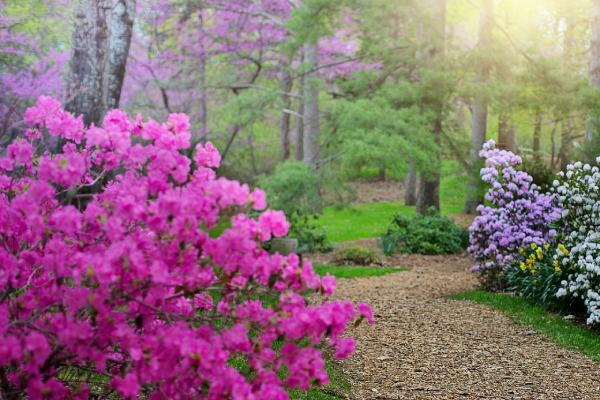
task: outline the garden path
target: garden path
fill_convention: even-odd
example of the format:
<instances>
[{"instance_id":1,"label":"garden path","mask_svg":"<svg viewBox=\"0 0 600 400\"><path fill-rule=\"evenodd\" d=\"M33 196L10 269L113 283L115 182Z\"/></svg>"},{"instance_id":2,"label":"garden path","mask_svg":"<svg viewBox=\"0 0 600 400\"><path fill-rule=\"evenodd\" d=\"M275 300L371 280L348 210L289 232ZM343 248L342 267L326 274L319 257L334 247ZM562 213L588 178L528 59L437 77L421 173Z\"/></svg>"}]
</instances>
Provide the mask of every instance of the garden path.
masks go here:
<instances>
[{"instance_id":1,"label":"garden path","mask_svg":"<svg viewBox=\"0 0 600 400\"><path fill-rule=\"evenodd\" d=\"M371 304L379 322L373 326L362 324L354 333L358 343L356 355L340 364L351 383L352 399L567 399L571 400L600 399L600 366L585 356L550 343L530 328L515 324L504 314L481 305L446 299L449 294L476 287L475 277L467 271L471 261L465 256L424 257L420 256L397 256L393 263L408 267L408 271L379 277L347 280L338 280L337 296Z\"/></svg>"}]
</instances>

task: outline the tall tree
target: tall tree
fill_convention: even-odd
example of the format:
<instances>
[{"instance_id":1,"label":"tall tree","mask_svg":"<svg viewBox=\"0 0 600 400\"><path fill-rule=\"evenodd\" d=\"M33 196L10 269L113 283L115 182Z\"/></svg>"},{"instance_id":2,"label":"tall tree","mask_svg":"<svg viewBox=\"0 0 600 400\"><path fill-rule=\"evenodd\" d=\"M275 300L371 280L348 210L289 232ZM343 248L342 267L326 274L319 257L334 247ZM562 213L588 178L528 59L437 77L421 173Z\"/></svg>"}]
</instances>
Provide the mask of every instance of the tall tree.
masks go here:
<instances>
[{"instance_id":1,"label":"tall tree","mask_svg":"<svg viewBox=\"0 0 600 400\"><path fill-rule=\"evenodd\" d=\"M590 63L589 64L589 81L591 86L600 91L600 0L592 0L591 25ZM588 143L595 144L598 135L596 131L599 125L598 122L599 119L597 113L592 113L591 119L587 126L585 138Z\"/></svg>"},{"instance_id":2,"label":"tall tree","mask_svg":"<svg viewBox=\"0 0 600 400\"><path fill-rule=\"evenodd\" d=\"M516 128L509 111L504 111L499 114L498 119L498 147L512 152L516 152Z\"/></svg>"},{"instance_id":3,"label":"tall tree","mask_svg":"<svg viewBox=\"0 0 600 400\"><path fill-rule=\"evenodd\" d=\"M291 73L291 60L287 58L286 59L282 68L280 82L282 92L281 96L282 104L282 109L280 119L280 134L281 158L283 162L289 159L291 154L290 143L291 113L291 93L294 82Z\"/></svg>"},{"instance_id":4,"label":"tall tree","mask_svg":"<svg viewBox=\"0 0 600 400\"><path fill-rule=\"evenodd\" d=\"M479 153L485 141L487 129L488 111L488 101L487 94L484 90L480 89L476 95L472 105L471 144L470 159L471 167L473 170L470 176L467 192L467 198L465 206L465 213L470 214L475 212L478 205L482 203L483 197L479 187ZM490 66L488 53L492 39L493 13L493 0L481 0L481 8L478 45L478 56L476 62L478 65L478 79L481 86L484 86L488 82L490 71Z\"/></svg>"},{"instance_id":5,"label":"tall tree","mask_svg":"<svg viewBox=\"0 0 600 400\"><path fill-rule=\"evenodd\" d=\"M535 117L533 133L532 149L534 158L539 159L541 158L541 146L540 146L542 131L542 125L543 119L541 111L537 111L535 114Z\"/></svg>"},{"instance_id":6,"label":"tall tree","mask_svg":"<svg viewBox=\"0 0 600 400\"><path fill-rule=\"evenodd\" d=\"M131 40L136 4L136 0L79 0L75 15L75 28L73 36L72 51L68 84L66 109L76 115L83 114L85 123L98 125L106 112L119 106L121 92Z\"/></svg>"},{"instance_id":7,"label":"tall tree","mask_svg":"<svg viewBox=\"0 0 600 400\"><path fill-rule=\"evenodd\" d=\"M316 42L311 41L304 44L303 50L306 67L308 71L305 76L303 96L304 102L304 110L303 118L304 122L303 137L303 162L313 167L317 167L320 148L320 121L319 98L319 81L315 69L318 64L318 46Z\"/></svg>"},{"instance_id":8,"label":"tall tree","mask_svg":"<svg viewBox=\"0 0 600 400\"><path fill-rule=\"evenodd\" d=\"M431 130L432 135L437 148L434 153L433 168L422 176L419 182L417 205L417 211L422 214L426 213L429 208L434 208L439 210L440 206L439 196L440 176L440 151L441 137L443 126L444 96L442 92L432 101L431 108L435 115ZM432 14L431 17L431 48L428 50L430 62L436 65L441 65L443 60L445 51L446 9L446 0L429 0L426 2Z\"/></svg>"},{"instance_id":9,"label":"tall tree","mask_svg":"<svg viewBox=\"0 0 600 400\"><path fill-rule=\"evenodd\" d=\"M417 177L417 173L416 162L413 160L409 161L408 170L405 180L404 193L404 199L405 205L412 206L416 205L417 201L417 184L418 186Z\"/></svg>"}]
</instances>

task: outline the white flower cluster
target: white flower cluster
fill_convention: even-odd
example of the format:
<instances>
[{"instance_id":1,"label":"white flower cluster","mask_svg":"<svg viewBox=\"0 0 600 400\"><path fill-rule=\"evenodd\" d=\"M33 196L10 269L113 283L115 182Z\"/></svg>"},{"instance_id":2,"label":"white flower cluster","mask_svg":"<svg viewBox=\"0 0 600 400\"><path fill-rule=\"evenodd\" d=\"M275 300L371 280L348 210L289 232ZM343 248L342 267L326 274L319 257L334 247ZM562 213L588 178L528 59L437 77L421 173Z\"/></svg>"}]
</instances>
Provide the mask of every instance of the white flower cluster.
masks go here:
<instances>
[{"instance_id":1,"label":"white flower cluster","mask_svg":"<svg viewBox=\"0 0 600 400\"><path fill-rule=\"evenodd\" d=\"M561 265L562 269L569 272L567 279L562 281L562 286L557 293L557 297L568 296L579 298L585 303L588 313L587 324L600 324L600 168L578 162L568 166L566 172L559 173L559 179L553 182L553 191L556 195L556 200L563 210L562 221L565 234L562 240L562 250L558 249L555 258ZM600 156L596 161L600 164Z\"/></svg>"}]
</instances>

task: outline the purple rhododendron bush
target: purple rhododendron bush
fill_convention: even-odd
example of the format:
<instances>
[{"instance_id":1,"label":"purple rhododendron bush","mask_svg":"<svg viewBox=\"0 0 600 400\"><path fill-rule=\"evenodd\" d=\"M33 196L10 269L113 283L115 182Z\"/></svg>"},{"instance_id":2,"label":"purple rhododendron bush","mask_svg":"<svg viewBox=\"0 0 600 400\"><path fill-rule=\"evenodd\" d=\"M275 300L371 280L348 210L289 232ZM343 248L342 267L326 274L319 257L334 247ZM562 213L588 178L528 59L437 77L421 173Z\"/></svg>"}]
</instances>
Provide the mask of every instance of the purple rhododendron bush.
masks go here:
<instances>
[{"instance_id":1,"label":"purple rhododendron bush","mask_svg":"<svg viewBox=\"0 0 600 400\"><path fill-rule=\"evenodd\" d=\"M490 186L485 198L488 203L478 207L479 216L476 217L470 228L470 244L469 251L477 261L473 271L500 271L505 267L520 261L519 250L533 243L540 246L558 233L550 227L561 217L561 210L557 205L553 194L543 194L533 182L532 176L523 171L516 169L522 161L520 157L508 151L496 148L494 141L489 141L484 145L480 155L486 162L481 171L482 180Z\"/></svg>"},{"instance_id":2,"label":"purple rhododendron bush","mask_svg":"<svg viewBox=\"0 0 600 400\"><path fill-rule=\"evenodd\" d=\"M178 399L288 399L286 388L308 389L312 384L327 384L322 350L331 347L335 358L347 358L356 348L353 339L344 335L350 323L365 318L374 323L370 307L326 299L336 288L333 276L318 277L308 261L301 262L297 255L271 255L262 248L261 243L287 234L288 224L283 213L266 210L265 192L215 175L221 157L210 143L195 146L192 160L184 153L189 150L191 137L188 118L182 114L171 115L165 123L129 119L123 111L115 110L106 115L102 127L84 128L82 119L63 111L58 101L43 96L25 113L25 123L31 127L24 138L15 140L0 159L0 382L0 398L86 399L97 392L107 396L112 390L123 398ZM308 304L304 292L321 293L325 300ZM55 154L47 153L48 143L60 143L62 149ZM275 302L261 301L267 296L275 296ZM243 363L244 368L234 369L234 361Z\"/></svg>"}]
</instances>

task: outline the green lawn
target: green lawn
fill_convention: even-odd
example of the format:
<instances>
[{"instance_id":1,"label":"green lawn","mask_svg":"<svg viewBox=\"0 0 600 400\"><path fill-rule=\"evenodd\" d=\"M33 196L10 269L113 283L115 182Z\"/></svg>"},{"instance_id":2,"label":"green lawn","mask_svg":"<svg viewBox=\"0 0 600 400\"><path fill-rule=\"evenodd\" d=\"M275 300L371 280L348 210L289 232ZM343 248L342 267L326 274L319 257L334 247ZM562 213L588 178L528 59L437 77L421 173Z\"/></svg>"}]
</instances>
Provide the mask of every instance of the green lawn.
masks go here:
<instances>
[{"instance_id":1,"label":"green lawn","mask_svg":"<svg viewBox=\"0 0 600 400\"><path fill-rule=\"evenodd\" d=\"M335 243L377 237L385 233L387 227L393 215L400 213L407 215L414 215L415 211L414 207L408 207L399 202L395 203L382 203L358 204L343 208L329 207L325 209L323 215L319 218L318 222L326 230L328 239Z\"/></svg>"},{"instance_id":2,"label":"green lawn","mask_svg":"<svg viewBox=\"0 0 600 400\"><path fill-rule=\"evenodd\" d=\"M405 268L397 267L376 267L354 266L339 266L318 264L314 266L315 271L320 275L325 275L328 273L338 278L358 278L365 277L382 276L387 274L401 272L406 270Z\"/></svg>"},{"instance_id":3,"label":"green lawn","mask_svg":"<svg viewBox=\"0 0 600 400\"><path fill-rule=\"evenodd\" d=\"M402 201L397 202L387 202L364 204L356 204L344 208L332 207L327 207L318 222L327 232L328 239L335 243L378 237L384 234L393 215L399 213L408 216L414 215L416 211L414 207L405 206ZM464 207L466 191L466 179L461 173L461 166L455 161L446 161L442 162L442 179L440 187L440 194L442 214L451 215L462 213Z\"/></svg>"},{"instance_id":4,"label":"green lawn","mask_svg":"<svg viewBox=\"0 0 600 400\"><path fill-rule=\"evenodd\" d=\"M451 296L455 300L466 300L489 306L506 313L518 323L530 326L553 342L563 347L578 351L600 362L600 336L584 327L565 320L559 315L553 314L542 308L531 303L525 298L502 294L480 291L471 291Z\"/></svg>"}]
</instances>

